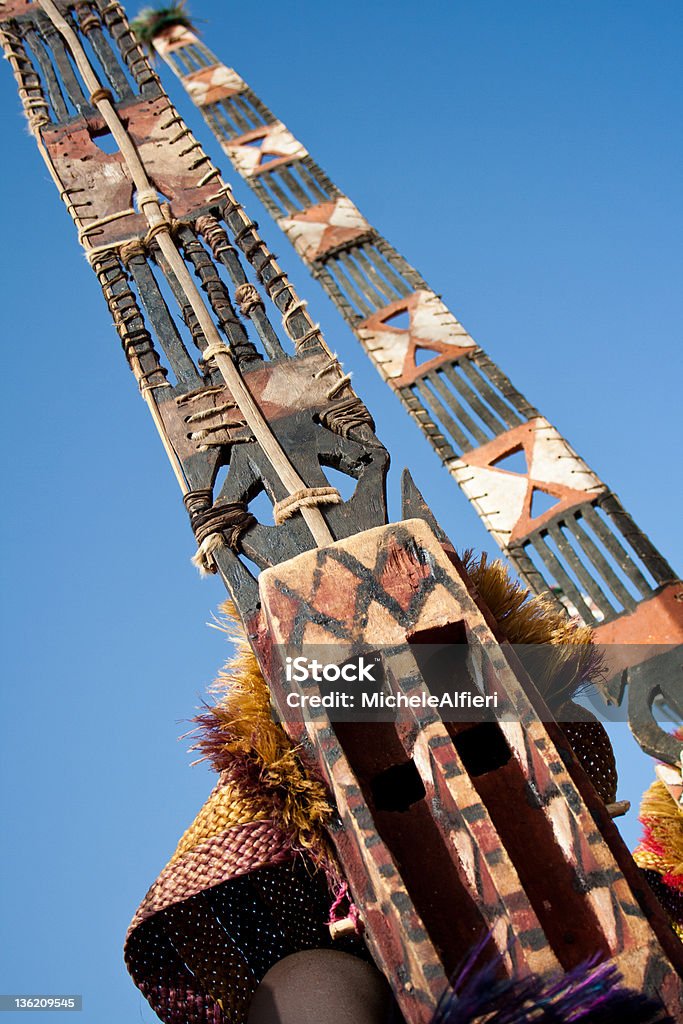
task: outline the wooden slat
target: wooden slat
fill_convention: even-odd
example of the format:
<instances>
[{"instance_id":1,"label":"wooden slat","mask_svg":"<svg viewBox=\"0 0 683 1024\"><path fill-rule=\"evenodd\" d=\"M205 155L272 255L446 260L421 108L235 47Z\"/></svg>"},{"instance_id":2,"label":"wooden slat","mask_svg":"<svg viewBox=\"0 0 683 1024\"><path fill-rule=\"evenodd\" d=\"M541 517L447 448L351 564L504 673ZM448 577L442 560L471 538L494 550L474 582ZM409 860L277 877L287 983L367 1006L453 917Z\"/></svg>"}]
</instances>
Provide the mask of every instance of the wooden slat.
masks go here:
<instances>
[{"instance_id":1,"label":"wooden slat","mask_svg":"<svg viewBox=\"0 0 683 1024\"><path fill-rule=\"evenodd\" d=\"M470 358L464 357L454 364L452 374L457 375L456 367L464 373L472 383L473 387L481 392L483 397L499 415L508 429L518 425L525 421L520 413L511 408L503 400L501 396L478 366Z\"/></svg>"},{"instance_id":2,"label":"wooden slat","mask_svg":"<svg viewBox=\"0 0 683 1024\"><path fill-rule=\"evenodd\" d=\"M129 263L129 270L133 278L148 316L178 381L184 385L198 387L202 380L196 365L189 353L176 327L155 277L144 256L135 256Z\"/></svg>"},{"instance_id":3,"label":"wooden slat","mask_svg":"<svg viewBox=\"0 0 683 1024\"><path fill-rule=\"evenodd\" d=\"M508 423L502 422L481 399L477 393L462 376L458 375L457 368L461 363L445 363L438 368L437 373L444 375L475 411L492 432L492 436L496 436L508 427ZM462 363L469 362L467 359L463 359Z\"/></svg>"},{"instance_id":4,"label":"wooden slat","mask_svg":"<svg viewBox=\"0 0 683 1024\"><path fill-rule=\"evenodd\" d=\"M311 158L308 153L300 160L300 166L306 169L312 180L313 186L319 190L322 199L343 197L343 193L327 175L321 167Z\"/></svg>"},{"instance_id":5,"label":"wooden slat","mask_svg":"<svg viewBox=\"0 0 683 1024\"><path fill-rule=\"evenodd\" d=\"M220 101L203 108L203 112L220 141L229 141L236 137L240 134L239 130L229 119L227 114L223 108L223 103Z\"/></svg>"},{"instance_id":6,"label":"wooden slat","mask_svg":"<svg viewBox=\"0 0 683 1024\"><path fill-rule=\"evenodd\" d=\"M396 287L389 283L388 279L380 274L367 255L365 247L366 243L361 243L350 250L352 254L364 272L371 280L380 294L383 296L385 304L388 305L393 302L397 298L402 298L404 293L400 293Z\"/></svg>"},{"instance_id":7,"label":"wooden slat","mask_svg":"<svg viewBox=\"0 0 683 1024\"><path fill-rule=\"evenodd\" d=\"M481 349L477 349L474 356L475 364L500 392L507 401L517 410L524 420L536 417L540 414L512 384L509 379L503 372Z\"/></svg>"},{"instance_id":8,"label":"wooden slat","mask_svg":"<svg viewBox=\"0 0 683 1024\"><path fill-rule=\"evenodd\" d=\"M427 409L431 409L438 420L447 431L460 450L461 453L472 449L472 442L468 439L454 419L432 391L424 384L423 380L418 380L413 386L413 392L417 394Z\"/></svg>"},{"instance_id":9,"label":"wooden slat","mask_svg":"<svg viewBox=\"0 0 683 1024\"><path fill-rule=\"evenodd\" d=\"M251 126L244 116L242 111L237 107L236 102L237 97L233 96L226 98L222 101L224 105L224 109L227 111L244 134L251 130Z\"/></svg>"},{"instance_id":10,"label":"wooden slat","mask_svg":"<svg viewBox=\"0 0 683 1024\"><path fill-rule=\"evenodd\" d=\"M345 319L352 325L359 323L365 318L353 307L333 277L328 268L329 264L316 265L314 273L314 277L321 285L334 303L340 310Z\"/></svg>"},{"instance_id":11,"label":"wooden slat","mask_svg":"<svg viewBox=\"0 0 683 1024\"><path fill-rule=\"evenodd\" d=\"M358 313L364 318L368 317L373 311L373 307L358 291L341 263L337 254L326 261L325 266L336 278L339 282L340 286L354 305Z\"/></svg>"},{"instance_id":12,"label":"wooden slat","mask_svg":"<svg viewBox=\"0 0 683 1024\"><path fill-rule=\"evenodd\" d=\"M232 102L234 109L239 109L242 115L249 124L251 129L261 126L262 122L255 114L253 110L246 102L242 94L237 93L231 97Z\"/></svg>"},{"instance_id":13,"label":"wooden slat","mask_svg":"<svg viewBox=\"0 0 683 1024\"><path fill-rule=\"evenodd\" d=\"M410 291L422 289L430 290L428 285L424 279L392 245L382 236L378 234L375 239L375 247L386 261L391 271L395 272L401 279L409 284Z\"/></svg>"},{"instance_id":14,"label":"wooden slat","mask_svg":"<svg viewBox=\"0 0 683 1024\"><path fill-rule=\"evenodd\" d=\"M559 560L545 542L541 532L533 537L532 544L534 549L559 585L563 593L574 606L585 622L594 623L595 617L583 599L582 595L567 574Z\"/></svg>"},{"instance_id":15,"label":"wooden slat","mask_svg":"<svg viewBox=\"0 0 683 1024\"><path fill-rule=\"evenodd\" d=\"M289 166L283 165L280 168L280 176L283 182L298 201L299 205L299 209L305 209L312 205L309 197L305 192L297 180L294 172L295 164Z\"/></svg>"},{"instance_id":16,"label":"wooden slat","mask_svg":"<svg viewBox=\"0 0 683 1024\"><path fill-rule=\"evenodd\" d=\"M414 289L408 279L400 274L393 265L382 250L381 245L382 240L375 238L372 243L364 242L364 251L370 262L374 264L379 272L383 274L396 289L400 297L411 294Z\"/></svg>"},{"instance_id":17,"label":"wooden slat","mask_svg":"<svg viewBox=\"0 0 683 1024\"><path fill-rule=\"evenodd\" d=\"M652 588L631 557L619 541L616 534L607 527L590 505L584 505L581 510L581 516L600 539L608 550L613 554L622 569L639 591L644 598L649 597L652 593Z\"/></svg>"},{"instance_id":18,"label":"wooden slat","mask_svg":"<svg viewBox=\"0 0 683 1024\"><path fill-rule=\"evenodd\" d=\"M25 27L23 34L30 47L36 62L41 72L47 96L53 109L57 121L66 121L70 116L64 100L60 85L54 70L48 51L38 33L31 27Z\"/></svg>"},{"instance_id":19,"label":"wooden slat","mask_svg":"<svg viewBox=\"0 0 683 1024\"><path fill-rule=\"evenodd\" d=\"M440 459L445 463L456 458L456 454L448 439L444 435L440 427L434 422L431 412L425 408L419 396L414 393L414 384L412 386L400 389L399 396L412 418L414 418L422 431L431 443Z\"/></svg>"},{"instance_id":20,"label":"wooden slat","mask_svg":"<svg viewBox=\"0 0 683 1024\"><path fill-rule=\"evenodd\" d=\"M573 516L567 516L565 520L567 527L575 537L589 559L599 572L606 584L626 611L632 610L636 606L636 601L623 584L607 560L594 543L581 527L578 521Z\"/></svg>"},{"instance_id":21,"label":"wooden slat","mask_svg":"<svg viewBox=\"0 0 683 1024\"><path fill-rule=\"evenodd\" d=\"M579 558L557 523L548 523L544 528L552 539L587 593L605 617L613 614L614 610L606 596Z\"/></svg>"},{"instance_id":22,"label":"wooden slat","mask_svg":"<svg viewBox=\"0 0 683 1024\"><path fill-rule=\"evenodd\" d=\"M265 187L269 188L279 202L281 207L278 212L277 217L283 216L287 213L292 214L298 212L299 208L289 195L287 195L278 182L278 175L282 165L273 168L273 170L268 170L268 165L265 165L264 171L258 175Z\"/></svg>"},{"instance_id":23,"label":"wooden slat","mask_svg":"<svg viewBox=\"0 0 683 1024\"><path fill-rule=\"evenodd\" d=\"M453 392L445 383L437 371L430 371L421 378L435 388L443 400L457 417L459 422L467 429L477 444L484 444L491 439L461 404L457 400Z\"/></svg>"},{"instance_id":24,"label":"wooden slat","mask_svg":"<svg viewBox=\"0 0 683 1024\"><path fill-rule=\"evenodd\" d=\"M374 311L381 309L385 304L385 297L353 259L352 254L355 247L351 247L338 253L338 258L346 271L353 279L359 289L362 289L363 296L371 303Z\"/></svg>"},{"instance_id":25,"label":"wooden slat","mask_svg":"<svg viewBox=\"0 0 683 1024\"><path fill-rule=\"evenodd\" d=\"M92 26L85 34L90 41L94 51L99 59L111 85L117 94L119 101L131 98L135 95L129 84L128 80L122 70L108 41L99 27Z\"/></svg>"},{"instance_id":26,"label":"wooden slat","mask_svg":"<svg viewBox=\"0 0 683 1024\"><path fill-rule=\"evenodd\" d=\"M79 113L88 105L88 100L82 91L80 83L74 74L66 48L63 43L61 38L46 18L38 15L36 22L41 35L52 53L53 61L70 102Z\"/></svg>"}]
</instances>

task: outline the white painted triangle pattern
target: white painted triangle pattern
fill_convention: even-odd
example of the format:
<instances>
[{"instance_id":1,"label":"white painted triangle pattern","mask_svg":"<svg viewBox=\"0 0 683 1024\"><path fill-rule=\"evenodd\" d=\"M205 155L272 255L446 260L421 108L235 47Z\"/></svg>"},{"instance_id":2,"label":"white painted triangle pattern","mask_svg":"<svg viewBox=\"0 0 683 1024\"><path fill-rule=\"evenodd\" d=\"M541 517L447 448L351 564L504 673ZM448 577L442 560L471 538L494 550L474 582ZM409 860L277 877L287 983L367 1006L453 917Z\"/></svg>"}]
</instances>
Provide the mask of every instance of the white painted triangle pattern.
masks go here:
<instances>
[{"instance_id":1,"label":"white painted triangle pattern","mask_svg":"<svg viewBox=\"0 0 683 1024\"><path fill-rule=\"evenodd\" d=\"M475 345L465 329L437 295L430 290L422 289L416 292L416 303L411 313L410 326L410 332L415 340L424 341L427 345L431 342L438 342L460 346Z\"/></svg>"},{"instance_id":2,"label":"white painted triangle pattern","mask_svg":"<svg viewBox=\"0 0 683 1024\"><path fill-rule=\"evenodd\" d=\"M196 105L201 107L218 101L219 99L233 95L244 90L247 86L236 71L223 65L216 65L185 76L184 83L187 90Z\"/></svg>"},{"instance_id":3,"label":"white painted triangle pattern","mask_svg":"<svg viewBox=\"0 0 683 1024\"><path fill-rule=\"evenodd\" d=\"M250 133L240 139L225 143L225 151L234 163L238 172L247 177L252 175L260 169L264 155L278 158L301 159L307 155L307 151L280 121L262 128Z\"/></svg>"},{"instance_id":4,"label":"white painted triangle pattern","mask_svg":"<svg viewBox=\"0 0 683 1024\"><path fill-rule=\"evenodd\" d=\"M469 465L459 460L449 466L456 480L483 520L487 528L502 547L507 544L516 525L524 513L529 484L528 477L490 468L485 468Z\"/></svg>"},{"instance_id":5,"label":"white painted triangle pattern","mask_svg":"<svg viewBox=\"0 0 683 1024\"><path fill-rule=\"evenodd\" d=\"M475 343L462 325L434 292L426 289L419 289L406 299L405 306L408 312L410 325L408 329L393 328L389 317L387 323L381 322L382 311L372 317L366 325L357 327L358 335L384 378L388 380L399 378L407 372L406 358L411 347L415 345L429 349L434 345L440 346L431 350L434 356L444 355L444 346L453 346L459 349L475 347Z\"/></svg>"},{"instance_id":6,"label":"white painted triangle pattern","mask_svg":"<svg viewBox=\"0 0 683 1024\"><path fill-rule=\"evenodd\" d=\"M177 49L198 43L197 37L188 27L181 25L172 25L154 37L153 44L154 48L159 55L163 57Z\"/></svg>"},{"instance_id":7,"label":"white painted triangle pattern","mask_svg":"<svg viewBox=\"0 0 683 1024\"><path fill-rule=\"evenodd\" d=\"M528 475L535 481L559 484L581 491L593 491L602 489L604 485L553 426L546 419L539 418L535 421L534 440Z\"/></svg>"},{"instance_id":8,"label":"white painted triangle pattern","mask_svg":"<svg viewBox=\"0 0 683 1024\"><path fill-rule=\"evenodd\" d=\"M369 224L355 206L347 197L341 196L334 200L318 204L290 217L279 219L278 224L288 237L299 254L307 261L312 261L329 249L369 230Z\"/></svg>"},{"instance_id":9,"label":"white painted triangle pattern","mask_svg":"<svg viewBox=\"0 0 683 1024\"><path fill-rule=\"evenodd\" d=\"M588 468L557 430L543 418L537 417L448 464L450 470L496 540L504 547L553 515L581 503L585 496L592 496L605 490L605 486ZM525 451L528 473L515 472L495 463L521 448ZM550 495L552 505L546 510L532 515L534 490Z\"/></svg>"}]
</instances>

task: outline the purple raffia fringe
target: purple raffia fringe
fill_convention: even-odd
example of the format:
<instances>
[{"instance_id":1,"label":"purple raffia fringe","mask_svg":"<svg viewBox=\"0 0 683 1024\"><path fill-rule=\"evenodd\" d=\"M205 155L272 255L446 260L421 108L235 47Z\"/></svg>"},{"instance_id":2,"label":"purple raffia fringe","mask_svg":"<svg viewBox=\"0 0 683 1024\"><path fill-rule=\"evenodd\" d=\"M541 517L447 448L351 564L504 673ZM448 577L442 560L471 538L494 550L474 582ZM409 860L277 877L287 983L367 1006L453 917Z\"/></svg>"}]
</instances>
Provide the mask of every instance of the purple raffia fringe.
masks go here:
<instances>
[{"instance_id":1,"label":"purple raffia fringe","mask_svg":"<svg viewBox=\"0 0 683 1024\"><path fill-rule=\"evenodd\" d=\"M612 963L598 963L595 957L554 980L546 981L536 976L514 979L501 979L499 973L501 955L477 966L489 941L488 937L472 952L459 970L451 987L441 999L431 1024L468 1024L483 1017L487 1024L674 1024L673 1020L645 996L620 986L623 977Z\"/></svg>"}]
</instances>

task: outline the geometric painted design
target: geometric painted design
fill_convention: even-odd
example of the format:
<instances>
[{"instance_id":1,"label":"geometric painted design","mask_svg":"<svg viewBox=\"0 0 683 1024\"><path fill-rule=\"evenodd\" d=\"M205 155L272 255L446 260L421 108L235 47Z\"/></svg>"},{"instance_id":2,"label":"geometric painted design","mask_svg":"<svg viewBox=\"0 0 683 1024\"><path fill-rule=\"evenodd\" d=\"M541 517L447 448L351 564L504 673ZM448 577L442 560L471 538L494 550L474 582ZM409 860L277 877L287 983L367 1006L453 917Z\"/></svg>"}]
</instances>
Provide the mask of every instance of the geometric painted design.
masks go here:
<instances>
[{"instance_id":1,"label":"geometric painted design","mask_svg":"<svg viewBox=\"0 0 683 1024\"><path fill-rule=\"evenodd\" d=\"M180 25L173 25L165 29L154 37L154 48L158 53L162 57L180 48L190 45L197 45L198 39L196 35L187 27Z\"/></svg>"},{"instance_id":2,"label":"geometric painted design","mask_svg":"<svg viewBox=\"0 0 683 1024\"><path fill-rule=\"evenodd\" d=\"M306 156L307 152L281 122L275 123L259 127L225 143L224 148L227 154L234 163L238 172L247 177Z\"/></svg>"},{"instance_id":3,"label":"geometric painted design","mask_svg":"<svg viewBox=\"0 0 683 1024\"><path fill-rule=\"evenodd\" d=\"M560 513L594 498L605 490L605 486L572 449L564 438L545 419L538 417L516 427L449 464L449 468L497 541L504 547L521 539ZM516 472L504 467L504 460L516 453L524 453L527 471ZM545 496L550 506L536 513L537 496Z\"/></svg>"},{"instance_id":4,"label":"geometric painted design","mask_svg":"<svg viewBox=\"0 0 683 1024\"><path fill-rule=\"evenodd\" d=\"M424 373L475 348L475 343L464 328L436 294L426 289L421 289L384 307L363 321L355 330L383 378L396 387L406 387ZM433 358L416 365L416 357L419 351L433 352ZM408 324L405 328L396 326L391 321L402 314L408 314Z\"/></svg>"},{"instance_id":5,"label":"geometric painted design","mask_svg":"<svg viewBox=\"0 0 683 1024\"><path fill-rule=\"evenodd\" d=\"M289 645L294 649L306 644L349 644L349 650L358 651L404 644L409 632L430 630L448 621L459 622L464 618L463 601L469 606L468 596L430 527L422 520L410 520L369 529L314 552L307 552L261 572L258 583L269 636L272 644Z\"/></svg>"},{"instance_id":6,"label":"geometric painted design","mask_svg":"<svg viewBox=\"0 0 683 1024\"><path fill-rule=\"evenodd\" d=\"M184 79L185 86L192 99L197 106L202 107L239 93L246 89L246 85L236 71L223 65L215 65L189 74Z\"/></svg>"},{"instance_id":7,"label":"geometric painted design","mask_svg":"<svg viewBox=\"0 0 683 1024\"><path fill-rule=\"evenodd\" d=\"M29 13L31 9L31 0L3 0L2 5L2 17L3 21Z\"/></svg>"},{"instance_id":8,"label":"geometric painted design","mask_svg":"<svg viewBox=\"0 0 683 1024\"><path fill-rule=\"evenodd\" d=\"M131 208L135 185L120 152L109 153L100 148L93 139L85 119L65 125L46 126L41 137L66 193L75 194L84 188L88 193L88 206L76 206L83 236L91 247L116 243L144 234L148 229L144 215ZM139 155L157 187L172 204L177 216L186 216L209 202L216 191L215 175L207 180L207 162L198 162L199 149L188 129L179 145L177 124L167 118L168 98L161 96L150 100L141 99L126 106L126 126ZM111 216L130 208L125 216Z\"/></svg>"},{"instance_id":9,"label":"geometric painted design","mask_svg":"<svg viewBox=\"0 0 683 1024\"><path fill-rule=\"evenodd\" d=\"M312 262L328 252L365 234L370 230L370 226L350 200L343 196L334 200L317 204L289 217L278 220L278 225L285 233L303 259Z\"/></svg>"}]
</instances>

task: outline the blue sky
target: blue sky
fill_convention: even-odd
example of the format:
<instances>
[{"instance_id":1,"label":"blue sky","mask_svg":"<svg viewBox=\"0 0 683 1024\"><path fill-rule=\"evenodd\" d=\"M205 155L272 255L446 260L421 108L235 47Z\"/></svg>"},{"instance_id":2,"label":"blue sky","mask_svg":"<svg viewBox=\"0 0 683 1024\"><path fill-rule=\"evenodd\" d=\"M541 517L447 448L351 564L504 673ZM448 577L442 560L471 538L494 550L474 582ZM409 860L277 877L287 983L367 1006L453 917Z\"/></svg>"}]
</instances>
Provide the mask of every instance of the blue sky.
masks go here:
<instances>
[{"instance_id":1,"label":"blue sky","mask_svg":"<svg viewBox=\"0 0 683 1024\"><path fill-rule=\"evenodd\" d=\"M678 53L682 9L676 2L490 2L293 4L265 0L258 8L195 0L192 9L210 46L247 79L375 225L417 266L474 336L615 491L666 556L680 567L680 164ZM222 636L205 625L223 595L216 580L200 581L189 561L195 547L176 486L121 353L93 275L79 251L74 232L21 119L8 66L2 76L5 171L4 318L14 383L5 389L3 564L2 818L4 829L1 864L4 947L0 992L84 993L83 1024L156 1019L123 970L121 949L128 920L212 786L205 768L188 768L187 742L177 741L227 651ZM494 549L466 502L367 362L351 334L219 152L174 80L162 70L167 87L270 240L378 419L378 431L393 453L392 510L396 516L399 470L406 463L457 546ZM623 796L635 802L651 780L651 767L618 728ZM624 827L630 842L638 831L632 816Z\"/></svg>"}]
</instances>

